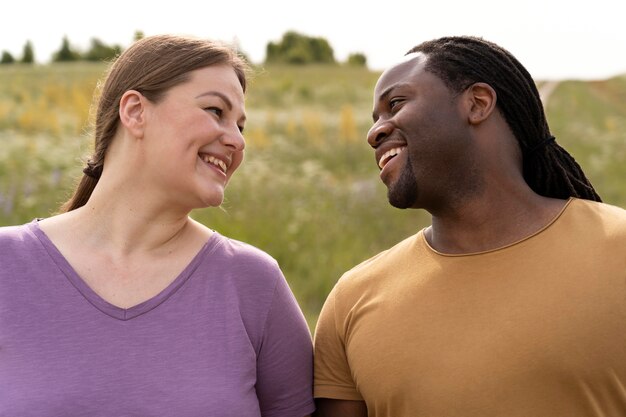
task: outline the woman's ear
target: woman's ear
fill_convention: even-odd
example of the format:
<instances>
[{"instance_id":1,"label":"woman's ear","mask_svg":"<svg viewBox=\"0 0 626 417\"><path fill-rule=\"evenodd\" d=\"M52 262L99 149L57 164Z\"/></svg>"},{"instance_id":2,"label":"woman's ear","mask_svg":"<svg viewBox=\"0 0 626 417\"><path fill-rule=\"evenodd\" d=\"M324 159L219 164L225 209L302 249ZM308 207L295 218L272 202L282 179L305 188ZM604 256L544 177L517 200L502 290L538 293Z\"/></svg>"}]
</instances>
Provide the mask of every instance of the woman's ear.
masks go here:
<instances>
[{"instance_id":1,"label":"woman's ear","mask_svg":"<svg viewBox=\"0 0 626 417\"><path fill-rule=\"evenodd\" d=\"M123 95L120 101L119 115L122 125L131 133L133 137L139 138L143 138L145 125L146 116L145 97L137 91L133 90L128 90Z\"/></svg>"},{"instance_id":2,"label":"woman's ear","mask_svg":"<svg viewBox=\"0 0 626 417\"><path fill-rule=\"evenodd\" d=\"M497 95L494 89L488 84L482 82L478 82L470 86L464 93L466 95L468 106L468 120L470 124L474 125L482 123L485 120L492 114L496 106L497 99Z\"/></svg>"}]
</instances>

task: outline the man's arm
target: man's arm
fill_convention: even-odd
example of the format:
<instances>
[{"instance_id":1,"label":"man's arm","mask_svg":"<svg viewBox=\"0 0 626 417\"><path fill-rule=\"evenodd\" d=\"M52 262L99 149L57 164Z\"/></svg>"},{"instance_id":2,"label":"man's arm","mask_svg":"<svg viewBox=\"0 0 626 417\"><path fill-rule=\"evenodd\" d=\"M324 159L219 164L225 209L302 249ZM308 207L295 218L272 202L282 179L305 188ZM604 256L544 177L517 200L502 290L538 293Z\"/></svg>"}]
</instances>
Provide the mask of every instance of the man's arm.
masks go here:
<instances>
[{"instance_id":1,"label":"man's arm","mask_svg":"<svg viewBox=\"0 0 626 417\"><path fill-rule=\"evenodd\" d=\"M314 417L367 417L367 408L364 401L344 400L340 400L324 398L316 398L316 412L314 413Z\"/></svg>"}]
</instances>

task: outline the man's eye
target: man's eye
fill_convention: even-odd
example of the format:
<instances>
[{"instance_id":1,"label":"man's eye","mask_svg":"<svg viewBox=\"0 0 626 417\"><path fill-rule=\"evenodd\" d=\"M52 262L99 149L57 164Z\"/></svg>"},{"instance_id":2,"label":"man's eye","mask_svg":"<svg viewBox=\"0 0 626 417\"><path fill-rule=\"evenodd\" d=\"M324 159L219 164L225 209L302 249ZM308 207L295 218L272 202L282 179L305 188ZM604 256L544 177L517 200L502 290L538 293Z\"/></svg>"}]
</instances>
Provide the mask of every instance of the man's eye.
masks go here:
<instances>
[{"instance_id":1,"label":"man's eye","mask_svg":"<svg viewBox=\"0 0 626 417\"><path fill-rule=\"evenodd\" d=\"M209 107L205 108L205 111L212 112L218 116L219 117L221 116L223 112L221 108L217 107Z\"/></svg>"},{"instance_id":2,"label":"man's eye","mask_svg":"<svg viewBox=\"0 0 626 417\"><path fill-rule=\"evenodd\" d=\"M393 110L395 106L401 102L401 99L391 99L389 102L389 108Z\"/></svg>"}]
</instances>

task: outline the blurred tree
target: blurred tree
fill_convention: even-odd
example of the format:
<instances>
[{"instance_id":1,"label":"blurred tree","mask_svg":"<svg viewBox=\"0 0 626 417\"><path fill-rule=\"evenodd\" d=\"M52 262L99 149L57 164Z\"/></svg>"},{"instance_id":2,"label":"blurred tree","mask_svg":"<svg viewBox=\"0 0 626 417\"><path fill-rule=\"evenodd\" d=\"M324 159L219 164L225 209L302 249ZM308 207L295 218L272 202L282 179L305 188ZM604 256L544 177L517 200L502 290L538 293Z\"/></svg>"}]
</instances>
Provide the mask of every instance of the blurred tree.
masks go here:
<instances>
[{"instance_id":1,"label":"blurred tree","mask_svg":"<svg viewBox=\"0 0 626 417\"><path fill-rule=\"evenodd\" d=\"M91 44L90 49L84 54L83 58L88 61L108 61L112 60L121 53L122 47L118 45L113 45L111 46L107 45L100 40L96 38L91 38Z\"/></svg>"},{"instance_id":2,"label":"blurred tree","mask_svg":"<svg viewBox=\"0 0 626 417\"><path fill-rule=\"evenodd\" d=\"M366 56L362 53L350 53L348 57L346 63L351 66L366 67L367 65L367 60Z\"/></svg>"},{"instance_id":3,"label":"blurred tree","mask_svg":"<svg viewBox=\"0 0 626 417\"><path fill-rule=\"evenodd\" d=\"M145 37L145 36L144 32L140 30L136 30L134 34L133 40L136 41L137 41Z\"/></svg>"},{"instance_id":4,"label":"blurred tree","mask_svg":"<svg viewBox=\"0 0 626 417\"><path fill-rule=\"evenodd\" d=\"M11 54L7 51L3 51L0 60L0 64L11 64L15 62L15 59L12 54Z\"/></svg>"},{"instance_id":5,"label":"blurred tree","mask_svg":"<svg viewBox=\"0 0 626 417\"><path fill-rule=\"evenodd\" d=\"M283 36L281 41L277 43L269 42L266 48L266 63L282 63L297 64L320 63L335 63L334 53L332 48L326 39L319 37L311 37L292 31L288 31Z\"/></svg>"},{"instance_id":6,"label":"blurred tree","mask_svg":"<svg viewBox=\"0 0 626 417\"><path fill-rule=\"evenodd\" d=\"M67 62L76 61L80 59L81 57L80 53L72 49L68 40L67 36L64 36L62 42L61 48L53 54L53 59L52 57L53 62Z\"/></svg>"},{"instance_id":7,"label":"blurred tree","mask_svg":"<svg viewBox=\"0 0 626 417\"><path fill-rule=\"evenodd\" d=\"M23 51L21 62L23 63L32 64L35 62L34 51L32 43L29 39L24 46Z\"/></svg>"},{"instance_id":8,"label":"blurred tree","mask_svg":"<svg viewBox=\"0 0 626 417\"><path fill-rule=\"evenodd\" d=\"M313 62L322 63L335 63L335 60L333 50L329 43L324 38L319 37L315 38L309 38L308 42L312 53L313 58Z\"/></svg>"}]
</instances>

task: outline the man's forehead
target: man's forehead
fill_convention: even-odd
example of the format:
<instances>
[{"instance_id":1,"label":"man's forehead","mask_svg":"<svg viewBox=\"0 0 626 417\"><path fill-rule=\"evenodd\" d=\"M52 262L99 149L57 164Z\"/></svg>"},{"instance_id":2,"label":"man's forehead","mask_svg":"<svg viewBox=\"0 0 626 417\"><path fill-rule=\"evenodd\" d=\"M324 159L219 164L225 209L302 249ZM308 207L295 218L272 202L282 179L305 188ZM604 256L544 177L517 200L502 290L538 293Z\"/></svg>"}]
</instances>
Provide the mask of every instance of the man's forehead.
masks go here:
<instances>
[{"instance_id":1,"label":"man's forehead","mask_svg":"<svg viewBox=\"0 0 626 417\"><path fill-rule=\"evenodd\" d=\"M417 71L426 63L427 56L420 52L414 52L416 53L411 53L404 56L393 65L383 72L376 85L375 90L375 94L377 95L381 93L390 85L400 81L411 77Z\"/></svg>"},{"instance_id":2,"label":"man's forehead","mask_svg":"<svg viewBox=\"0 0 626 417\"><path fill-rule=\"evenodd\" d=\"M419 52L412 52L408 54L405 55L396 62L396 65L407 62L417 60L425 60L427 56L423 53L418 51Z\"/></svg>"}]
</instances>

